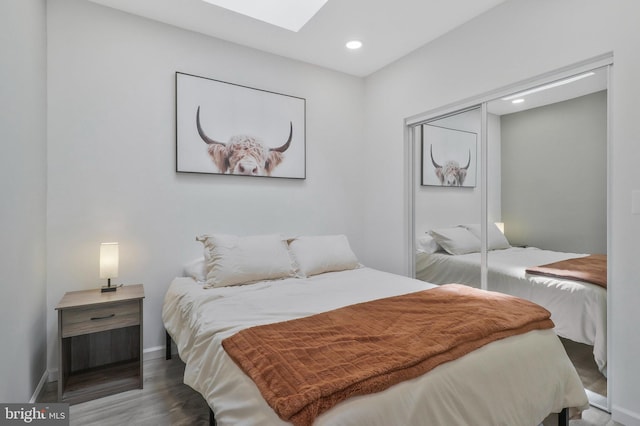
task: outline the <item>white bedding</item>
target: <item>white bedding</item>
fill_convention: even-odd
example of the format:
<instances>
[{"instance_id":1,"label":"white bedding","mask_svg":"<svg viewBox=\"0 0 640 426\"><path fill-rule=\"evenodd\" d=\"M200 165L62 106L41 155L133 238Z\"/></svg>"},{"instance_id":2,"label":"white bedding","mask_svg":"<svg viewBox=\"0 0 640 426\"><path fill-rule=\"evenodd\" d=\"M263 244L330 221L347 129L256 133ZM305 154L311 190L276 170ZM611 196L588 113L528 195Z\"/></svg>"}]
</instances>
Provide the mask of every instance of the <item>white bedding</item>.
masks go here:
<instances>
[{"instance_id":1,"label":"white bedding","mask_svg":"<svg viewBox=\"0 0 640 426\"><path fill-rule=\"evenodd\" d=\"M514 247L507 249L490 251L488 255L488 289L517 296L534 302L544 307L551 312L557 334L568 339L593 346L594 358L601 372L606 375L607 356L606 345L606 290L600 286L583 282L526 274L525 269L531 266L537 266L566 259L587 256L583 254L555 252L531 247ZM456 282L476 287L480 287L480 253L474 253L454 256L441 252L430 254L418 253L416 260L416 278L433 283L442 284Z\"/></svg>"},{"instance_id":2,"label":"white bedding","mask_svg":"<svg viewBox=\"0 0 640 426\"><path fill-rule=\"evenodd\" d=\"M186 364L184 382L203 395L214 412L218 425L274 425L285 424L266 403L254 383L236 365L221 347L222 340L240 330L251 326L302 317L354 303L422 290L434 286L424 282L365 268L348 271L327 273L304 279L288 279L235 287L204 289L191 278L176 278L171 284L165 297L162 316L165 327L177 344L180 357ZM399 384L379 393L351 398L318 417L315 425L452 425L457 424L516 425L537 425L550 413L559 411L564 407L587 408L588 401L580 381L559 340L552 330L535 331L494 342L459 359L442 365L422 376Z\"/></svg>"}]
</instances>

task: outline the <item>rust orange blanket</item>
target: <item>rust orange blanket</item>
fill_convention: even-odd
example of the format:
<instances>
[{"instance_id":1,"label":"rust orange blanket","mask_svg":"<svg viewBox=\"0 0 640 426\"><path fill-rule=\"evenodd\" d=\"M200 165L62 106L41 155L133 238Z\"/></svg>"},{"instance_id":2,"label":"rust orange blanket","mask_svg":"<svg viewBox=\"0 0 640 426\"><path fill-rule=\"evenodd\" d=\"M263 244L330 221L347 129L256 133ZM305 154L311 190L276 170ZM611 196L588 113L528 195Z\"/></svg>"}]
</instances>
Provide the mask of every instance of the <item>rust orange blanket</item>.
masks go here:
<instances>
[{"instance_id":1,"label":"rust orange blanket","mask_svg":"<svg viewBox=\"0 0 640 426\"><path fill-rule=\"evenodd\" d=\"M527 273L539 275L570 279L592 283L607 289L607 255L591 255L584 257L569 259L540 266L526 269Z\"/></svg>"},{"instance_id":2,"label":"rust orange blanket","mask_svg":"<svg viewBox=\"0 0 640 426\"><path fill-rule=\"evenodd\" d=\"M381 391L399 382L419 376L441 364L458 358L490 342L536 329L553 328L549 312L536 304L511 296L483 291L457 284L448 284L430 290L366 302L299 319L245 329L224 340L222 344L229 355L256 384L267 402L283 420L299 425L310 425L318 415L351 396Z\"/></svg>"}]
</instances>

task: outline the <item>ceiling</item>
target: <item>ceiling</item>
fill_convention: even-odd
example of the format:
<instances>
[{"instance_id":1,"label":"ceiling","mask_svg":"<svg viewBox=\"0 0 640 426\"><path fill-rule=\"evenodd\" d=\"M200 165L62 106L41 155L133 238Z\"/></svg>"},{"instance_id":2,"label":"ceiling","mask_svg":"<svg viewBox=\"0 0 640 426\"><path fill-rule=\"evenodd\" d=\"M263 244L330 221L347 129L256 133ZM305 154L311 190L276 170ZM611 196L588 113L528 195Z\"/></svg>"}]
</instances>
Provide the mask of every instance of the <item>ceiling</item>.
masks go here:
<instances>
[{"instance_id":1,"label":"ceiling","mask_svg":"<svg viewBox=\"0 0 640 426\"><path fill-rule=\"evenodd\" d=\"M513 104L511 100L496 99L488 103L488 112L497 115L503 115L518 112L575 98L607 89L607 71L604 67L593 70L594 75L570 83L520 97L525 101L518 104Z\"/></svg>"},{"instance_id":2,"label":"ceiling","mask_svg":"<svg viewBox=\"0 0 640 426\"><path fill-rule=\"evenodd\" d=\"M199 0L89 0L95 3L267 52L361 77L371 74L425 44L437 38L505 1L501 0L331 0L298 32L289 31ZM346 50L345 43L353 38L363 41L363 47L356 51Z\"/></svg>"},{"instance_id":3,"label":"ceiling","mask_svg":"<svg viewBox=\"0 0 640 426\"><path fill-rule=\"evenodd\" d=\"M367 76L507 0L330 0L297 32L287 30L211 4L201 0L88 0L98 4L256 49L361 77ZM569 84L526 96L525 102L515 105L510 101L494 100L487 105L490 113L501 115L516 112L576 97L606 89L606 73L602 70L594 76ZM353 39L361 40L364 45L360 50L352 51L345 47L345 43Z\"/></svg>"}]
</instances>

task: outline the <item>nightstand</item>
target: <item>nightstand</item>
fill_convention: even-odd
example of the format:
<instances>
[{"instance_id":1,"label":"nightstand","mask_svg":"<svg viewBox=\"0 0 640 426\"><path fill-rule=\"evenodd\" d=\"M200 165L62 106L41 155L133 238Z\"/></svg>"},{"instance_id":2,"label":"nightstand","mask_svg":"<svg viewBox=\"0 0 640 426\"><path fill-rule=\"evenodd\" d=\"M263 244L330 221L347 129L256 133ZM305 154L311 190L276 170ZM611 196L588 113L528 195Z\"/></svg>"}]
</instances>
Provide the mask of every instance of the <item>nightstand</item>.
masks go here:
<instances>
[{"instance_id":1,"label":"nightstand","mask_svg":"<svg viewBox=\"0 0 640 426\"><path fill-rule=\"evenodd\" d=\"M70 292L66 293L55 308L58 312L58 352L59 358L58 401L73 404L132 389L143 388L142 352L143 348L143 307L144 289L142 284L119 287L115 292L101 293L100 289Z\"/></svg>"}]
</instances>

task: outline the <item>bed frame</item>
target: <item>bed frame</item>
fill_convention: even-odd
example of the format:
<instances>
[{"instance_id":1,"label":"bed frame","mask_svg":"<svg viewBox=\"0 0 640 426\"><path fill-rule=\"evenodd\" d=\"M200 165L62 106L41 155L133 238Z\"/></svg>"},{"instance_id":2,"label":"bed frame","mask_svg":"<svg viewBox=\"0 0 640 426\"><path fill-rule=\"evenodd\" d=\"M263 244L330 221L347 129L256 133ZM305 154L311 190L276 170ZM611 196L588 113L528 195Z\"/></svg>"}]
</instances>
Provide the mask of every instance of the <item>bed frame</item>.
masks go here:
<instances>
[{"instance_id":1,"label":"bed frame","mask_svg":"<svg viewBox=\"0 0 640 426\"><path fill-rule=\"evenodd\" d=\"M569 426L569 409L564 407L558 415L558 426ZM168 332L165 329L165 356L166 360L172 359L172 354L171 350L172 346L172 339ZM216 426L217 424L213 410L209 406L209 426Z\"/></svg>"}]
</instances>

